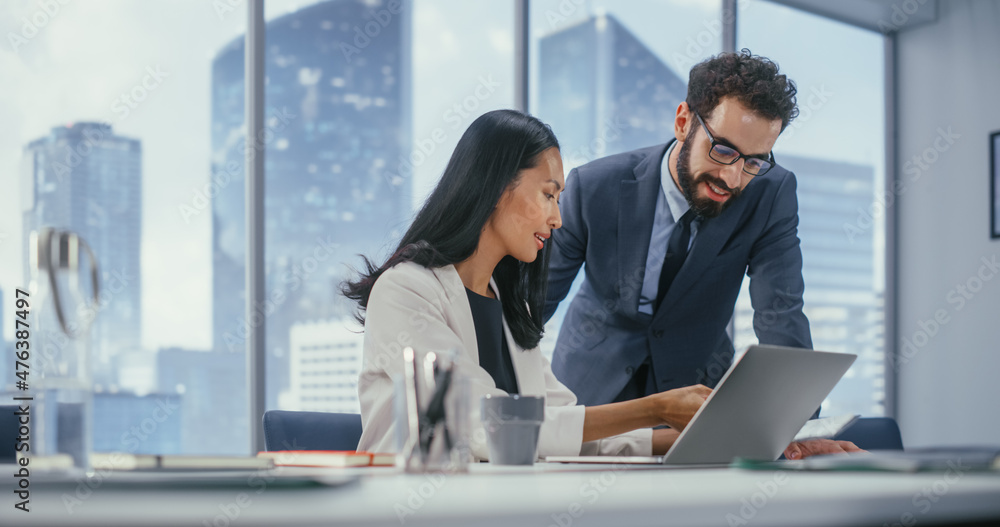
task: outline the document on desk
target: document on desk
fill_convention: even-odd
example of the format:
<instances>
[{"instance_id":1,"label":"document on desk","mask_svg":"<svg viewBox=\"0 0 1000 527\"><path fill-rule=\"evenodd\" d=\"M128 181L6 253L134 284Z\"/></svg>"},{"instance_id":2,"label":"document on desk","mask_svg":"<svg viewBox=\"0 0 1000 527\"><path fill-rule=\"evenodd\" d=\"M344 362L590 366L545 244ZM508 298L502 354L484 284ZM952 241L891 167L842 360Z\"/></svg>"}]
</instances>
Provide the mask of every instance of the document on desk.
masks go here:
<instances>
[{"instance_id":1,"label":"document on desk","mask_svg":"<svg viewBox=\"0 0 1000 527\"><path fill-rule=\"evenodd\" d=\"M966 448L933 448L913 449L905 451L879 451L823 455L797 460L765 462L745 459L736 459L731 467L755 470L838 471L888 471L892 472L959 471L995 471L1000 473L1000 447L968 447Z\"/></svg>"},{"instance_id":2,"label":"document on desk","mask_svg":"<svg viewBox=\"0 0 1000 527\"><path fill-rule=\"evenodd\" d=\"M222 456L129 454L128 453L115 452L111 453L91 453L91 467L96 470L198 470L257 470L274 468L275 464L272 460L258 457Z\"/></svg>"},{"instance_id":3,"label":"document on desk","mask_svg":"<svg viewBox=\"0 0 1000 527\"><path fill-rule=\"evenodd\" d=\"M290 488L346 485L357 480L358 475L350 475L321 469L279 468L264 470L230 470L182 471L139 470L96 472L103 473L101 487L120 487L133 489L166 488L246 488L251 489L274 488ZM74 487L79 484L79 475L62 471L47 471L36 474L32 472L32 482L50 487L69 486Z\"/></svg>"}]
</instances>

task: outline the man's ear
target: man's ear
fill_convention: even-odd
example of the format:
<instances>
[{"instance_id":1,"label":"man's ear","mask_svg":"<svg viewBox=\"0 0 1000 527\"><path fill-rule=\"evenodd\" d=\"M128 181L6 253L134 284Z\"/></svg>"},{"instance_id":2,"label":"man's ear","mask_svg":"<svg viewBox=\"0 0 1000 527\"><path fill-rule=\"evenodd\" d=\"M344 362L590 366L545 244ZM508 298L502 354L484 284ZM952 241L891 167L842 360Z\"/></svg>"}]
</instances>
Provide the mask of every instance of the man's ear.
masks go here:
<instances>
[{"instance_id":1,"label":"man's ear","mask_svg":"<svg viewBox=\"0 0 1000 527\"><path fill-rule=\"evenodd\" d=\"M675 138L682 143L687 137L693 122L694 117L687 104L686 101L682 101L677 108L675 117L674 128Z\"/></svg>"}]
</instances>

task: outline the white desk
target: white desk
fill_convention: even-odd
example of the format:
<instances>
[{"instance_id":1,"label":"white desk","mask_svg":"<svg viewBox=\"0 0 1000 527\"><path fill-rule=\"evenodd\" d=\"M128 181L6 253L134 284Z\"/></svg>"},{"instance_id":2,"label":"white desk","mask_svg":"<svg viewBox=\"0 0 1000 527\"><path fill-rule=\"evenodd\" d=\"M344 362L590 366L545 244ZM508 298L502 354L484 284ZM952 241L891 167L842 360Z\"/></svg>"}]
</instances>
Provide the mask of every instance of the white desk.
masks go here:
<instances>
[{"instance_id":1,"label":"white desk","mask_svg":"<svg viewBox=\"0 0 1000 527\"><path fill-rule=\"evenodd\" d=\"M470 474L430 476L391 473L390 469L356 469L351 474L364 474L359 481L342 487L278 488L231 488L158 490L147 488L98 488L68 513L62 493L74 494L72 488L46 488L33 483L30 514L15 510L10 491L10 465L0 467L0 526L72 525L77 526L249 526L378 525L439 526L496 525L576 527L594 525L783 525L794 526L853 525L890 526L1000 520L1000 473L917 474L756 472L727 469L690 470L662 469L623 469L605 465L578 472L557 472L543 466L527 471L496 471L480 466Z\"/></svg>"}]
</instances>

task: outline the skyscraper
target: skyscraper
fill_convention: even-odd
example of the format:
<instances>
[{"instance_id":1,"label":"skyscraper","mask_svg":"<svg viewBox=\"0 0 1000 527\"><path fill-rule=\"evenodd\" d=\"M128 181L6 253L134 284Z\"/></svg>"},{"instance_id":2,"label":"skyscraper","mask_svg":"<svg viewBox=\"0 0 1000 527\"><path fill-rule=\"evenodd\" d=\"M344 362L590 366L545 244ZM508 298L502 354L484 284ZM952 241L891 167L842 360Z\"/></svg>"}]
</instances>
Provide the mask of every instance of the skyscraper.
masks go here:
<instances>
[{"instance_id":1,"label":"skyscraper","mask_svg":"<svg viewBox=\"0 0 1000 527\"><path fill-rule=\"evenodd\" d=\"M71 230L81 236L93 250L100 264L101 273L102 299L91 329L91 352L97 379L107 374L109 360L120 351L138 349L141 342L141 293L140 248L142 208L141 144L139 140L115 135L109 123L79 122L53 128L48 135L31 142L24 148L22 165L23 245L25 284L30 280L28 240L31 232L43 227L52 227Z\"/></svg>"},{"instance_id":2,"label":"skyscraper","mask_svg":"<svg viewBox=\"0 0 1000 527\"><path fill-rule=\"evenodd\" d=\"M612 15L599 15L541 38L539 44L538 117L551 125L561 144L561 149L567 169L597 158L666 141L673 137L673 118L677 105L686 98L686 82L669 67Z\"/></svg>"},{"instance_id":3,"label":"skyscraper","mask_svg":"<svg viewBox=\"0 0 1000 527\"><path fill-rule=\"evenodd\" d=\"M12 355L6 353L8 349L7 343L4 337L4 324L7 320L3 317L4 313L4 299L3 290L0 288L0 350L6 358ZM4 391L7 381L7 373L9 360L4 360L0 365L0 391Z\"/></svg>"},{"instance_id":4,"label":"skyscraper","mask_svg":"<svg viewBox=\"0 0 1000 527\"><path fill-rule=\"evenodd\" d=\"M258 143L266 148L265 187L265 254L267 305L257 306L260 316L247 321L245 311L244 135L242 131L244 102L244 43L241 37L221 50L212 65L212 178L226 182L213 197L213 349L232 352L244 352L249 324L266 323L268 407L276 407L278 393L289 385L289 329L296 322L345 315L352 307L337 294L338 283L347 276L343 261L359 262L353 255L384 253L383 241L400 236L410 212L410 180L384 176L409 149L408 9L392 11L397 2L332 0L306 8L267 22L266 75L266 133Z\"/></svg>"},{"instance_id":5,"label":"skyscraper","mask_svg":"<svg viewBox=\"0 0 1000 527\"><path fill-rule=\"evenodd\" d=\"M776 154L778 163L797 175L799 210L799 236L803 255L804 311L809 320L814 349L858 354L858 359L836 388L823 411L825 415L853 412L879 416L883 411L884 389L883 290L876 280L875 228L871 225L848 231L845 226L856 227L859 210L867 210L874 199L873 167L796 156ZM752 323L753 312L747 294L742 294L737 304L735 326L737 351L755 341Z\"/></svg>"},{"instance_id":6,"label":"skyscraper","mask_svg":"<svg viewBox=\"0 0 1000 527\"><path fill-rule=\"evenodd\" d=\"M220 351L213 352L175 348L167 348L157 351L155 364L156 392L163 394L177 394L179 408L180 451L186 454L227 455L247 455L249 448L250 425L248 417L248 411L245 355Z\"/></svg>"},{"instance_id":7,"label":"skyscraper","mask_svg":"<svg viewBox=\"0 0 1000 527\"><path fill-rule=\"evenodd\" d=\"M347 413L360 413L357 385L362 363L363 335L349 329L348 321L340 320L309 322L292 325L290 333L291 386L289 403L301 411L317 411Z\"/></svg>"},{"instance_id":8,"label":"skyscraper","mask_svg":"<svg viewBox=\"0 0 1000 527\"><path fill-rule=\"evenodd\" d=\"M673 137L673 119L676 106L686 98L686 82L679 76L612 15L599 15L542 37L539 42L538 95L537 116L552 127L560 143L564 166L567 170L601 157L667 141ZM547 357L551 357L560 325L570 301L564 301L550 319L540 348ZM579 276L566 297L573 298L582 280Z\"/></svg>"}]
</instances>

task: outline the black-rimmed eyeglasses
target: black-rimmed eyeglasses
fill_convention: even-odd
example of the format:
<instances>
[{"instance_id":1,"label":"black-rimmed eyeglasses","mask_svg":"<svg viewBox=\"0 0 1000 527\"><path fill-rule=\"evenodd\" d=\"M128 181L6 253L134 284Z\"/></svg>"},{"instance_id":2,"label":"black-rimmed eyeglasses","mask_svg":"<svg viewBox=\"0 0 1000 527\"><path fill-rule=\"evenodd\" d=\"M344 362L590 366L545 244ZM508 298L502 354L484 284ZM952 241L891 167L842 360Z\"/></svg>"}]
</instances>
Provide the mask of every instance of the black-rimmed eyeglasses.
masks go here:
<instances>
[{"instance_id":1,"label":"black-rimmed eyeglasses","mask_svg":"<svg viewBox=\"0 0 1000 527\"><path fill-rule=\"evenodd\" d=\"M715 162L726 165L732 165L741 159L745 160L743 171L752 176L759 176L764 174L770 170L774 165L774 157L772 152L769 152L767 160L760 157L745 155L733 148L717 141L703 120L697 112L693 112L696 117L705 131L711 143L711 148L709 152L709 157Z\"/></svg>"}]
</instances>

